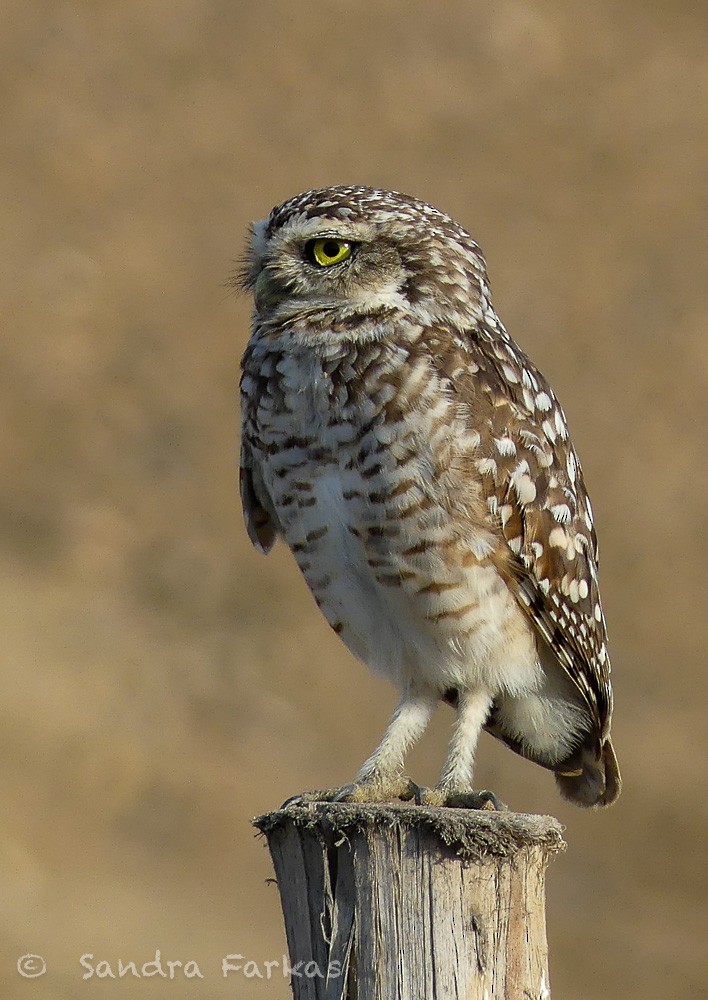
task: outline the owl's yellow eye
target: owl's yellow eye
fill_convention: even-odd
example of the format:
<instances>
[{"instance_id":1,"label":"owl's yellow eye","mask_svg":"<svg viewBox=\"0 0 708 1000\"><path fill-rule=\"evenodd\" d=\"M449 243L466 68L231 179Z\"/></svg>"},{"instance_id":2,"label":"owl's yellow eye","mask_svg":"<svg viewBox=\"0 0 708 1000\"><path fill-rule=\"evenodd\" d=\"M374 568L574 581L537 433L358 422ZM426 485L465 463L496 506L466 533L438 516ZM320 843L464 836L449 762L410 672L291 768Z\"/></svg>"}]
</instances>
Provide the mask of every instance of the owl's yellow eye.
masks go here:
<instances>
[{"instance_id":1,"label":"owl's yellow eye","mask_svg":"<svg viewBox=\"0 0 708 1000\"><path fill-rule=\"evenodd\" d=\"M310 240L306 246L307 255L311 261L321 267L329 267L339 263L349 258L352 252L352 246L349 242L332 238Z\"/></svg>"}]
</instances>

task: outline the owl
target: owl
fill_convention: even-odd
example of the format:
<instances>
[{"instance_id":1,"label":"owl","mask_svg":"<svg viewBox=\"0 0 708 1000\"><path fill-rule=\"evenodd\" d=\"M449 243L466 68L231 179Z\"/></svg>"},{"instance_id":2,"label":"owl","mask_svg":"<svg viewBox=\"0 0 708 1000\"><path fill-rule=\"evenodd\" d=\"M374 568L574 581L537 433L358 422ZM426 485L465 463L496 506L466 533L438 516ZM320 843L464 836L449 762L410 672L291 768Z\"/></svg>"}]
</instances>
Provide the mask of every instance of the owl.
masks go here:
<instances>
[{"instance_id":1,"label":"owl","mask_svg":"<svg viewBox=\"0 0 708 1000\"><path fill-rule=\"evenodd\" d=\"M302 193L273 209L267 219L252 225L241 282L255 297L252 333L242 361L241 493L248 535L264 554L279 536L288 545L327 623L359 660L396 685L401 697L382 740L349 785L300 795L299 800L375 802L408 799L436 806L501 808L495 793L473 788L474 754L483 729L522 756L553 772L562 796L581 806L605 806L619 795L620 776L610 737L612 697L605 625L598 587L598 550L590 502L562 408L546 379L509 336L492 305L484 257L470 235L446 214L411 196L360 186L336 186ZM441 700L455 708L456 720L440 780L434 788L421 788L405 775L404 760Z\"/></svg>"}]
</instances>

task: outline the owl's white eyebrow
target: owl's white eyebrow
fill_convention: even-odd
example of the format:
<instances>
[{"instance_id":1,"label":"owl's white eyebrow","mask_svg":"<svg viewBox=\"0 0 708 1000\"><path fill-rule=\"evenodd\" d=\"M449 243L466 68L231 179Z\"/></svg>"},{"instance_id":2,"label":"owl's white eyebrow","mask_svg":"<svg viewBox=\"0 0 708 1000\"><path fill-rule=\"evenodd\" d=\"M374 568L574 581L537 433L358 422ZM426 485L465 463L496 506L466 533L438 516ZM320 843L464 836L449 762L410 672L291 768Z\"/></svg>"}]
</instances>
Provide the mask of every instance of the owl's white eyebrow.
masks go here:
<instances>
[{"instance_id":1,"label":"owl's white eyebrow","mask_svg":"<svg viewBox=\"0 0 708 1000\"><path fill-rule=\"evenodd\" d=\"M361 242L361 240L353 236L350 236L341 230L335 229L328 229L326 230L321 230L314 234L309 234L305 236L301 237L305 242L309 242L314 239L337 239L352 243Z\"/></svg>"}]
</instances>

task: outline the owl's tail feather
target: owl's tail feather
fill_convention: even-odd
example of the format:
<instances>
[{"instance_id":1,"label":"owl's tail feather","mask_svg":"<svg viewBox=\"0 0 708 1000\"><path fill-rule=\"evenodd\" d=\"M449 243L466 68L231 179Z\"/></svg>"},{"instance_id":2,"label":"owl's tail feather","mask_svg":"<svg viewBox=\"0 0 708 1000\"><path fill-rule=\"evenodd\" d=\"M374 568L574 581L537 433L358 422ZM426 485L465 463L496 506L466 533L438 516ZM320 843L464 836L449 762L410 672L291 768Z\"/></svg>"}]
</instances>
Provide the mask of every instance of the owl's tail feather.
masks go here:
<instances>
[{"instance_id":1,"label":"owl's tail feather","mask_svg":"<svg viewBox=\"0 0 708 1000\"><path fill-rule=\"evenodd\" d=\"M560 792L563 797L574 804L583 807L602 807L612 804L617 798L621 789L621 778L617 761L610 738L606 738L602 743L598 755L595 748L585 747L579 755L574 755L572 762L566 761L555 770L555 777Z\"/></svg>"}]
</instances>

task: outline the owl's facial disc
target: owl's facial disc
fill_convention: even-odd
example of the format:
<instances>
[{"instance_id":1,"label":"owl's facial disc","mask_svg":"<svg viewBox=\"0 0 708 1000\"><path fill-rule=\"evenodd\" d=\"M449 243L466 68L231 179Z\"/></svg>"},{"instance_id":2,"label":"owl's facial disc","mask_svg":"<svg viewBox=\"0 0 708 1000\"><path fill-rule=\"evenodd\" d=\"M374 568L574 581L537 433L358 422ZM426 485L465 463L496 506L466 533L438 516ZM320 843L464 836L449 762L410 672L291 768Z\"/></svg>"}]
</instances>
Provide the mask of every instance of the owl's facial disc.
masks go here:
<instances>
[{"instance_id":1,"label":"owl's facial disc","mask_svg":"<svg viewBox=\"0 0 708 1000\"><path fill-rule=\"evenodd\" d=\"M465 330L480 322L491 303L484 259L472 237L447 215L406 195L355 185L307 191L274 208L266 219L251 226L252 239L241 284L255 293L258 321L279 325L292 321L306 321L309 329L355 331L361 318L390 323L405 320L424 325L444 324Z\"/></svg>"},{"instance_id":2,"label":"owl's facial disc","mask_svg":"<svg viewBox=\"0 0 708 1000\"><path fill-rule=\"evenodd\" d=\"M280 321L299 314L303 307L326 311L339 317L366 312L378 306L383 298L387 305L404 306L404 301L393 301L405 276L396 245L371 224L320 218L305 221L295 220L269 233L259 227L254 230L251 255L250 285L253 289L257 311L261 316Z\"/></svg>"}]
</instances>

